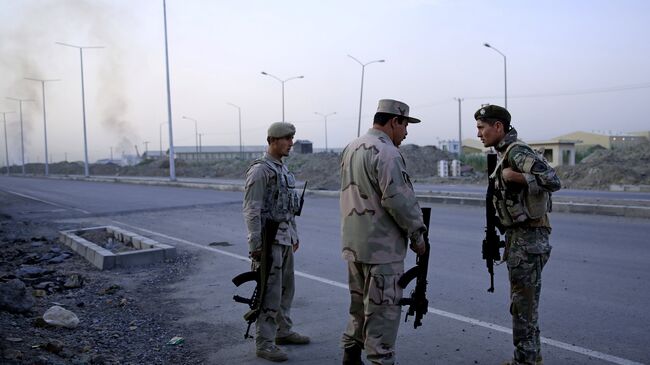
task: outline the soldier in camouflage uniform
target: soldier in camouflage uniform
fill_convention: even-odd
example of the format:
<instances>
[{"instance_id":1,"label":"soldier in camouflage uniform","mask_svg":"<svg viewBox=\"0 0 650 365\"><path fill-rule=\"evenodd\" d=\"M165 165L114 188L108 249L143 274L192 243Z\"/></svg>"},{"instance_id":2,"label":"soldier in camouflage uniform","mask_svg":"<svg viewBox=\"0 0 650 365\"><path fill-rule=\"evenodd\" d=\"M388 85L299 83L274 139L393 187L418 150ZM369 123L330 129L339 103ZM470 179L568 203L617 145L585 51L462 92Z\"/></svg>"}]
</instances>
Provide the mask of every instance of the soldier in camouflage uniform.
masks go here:
<instances>
[{"instance_id":1,"label":"soldier in camouflage uniform","mask_svg":"<svg viewBox=\"0 0 650 365\"><path fill-rule=\"evenodd\" d=\"M396 284L404 270L404 260L409 239L413 251L422 254L425 250L423 234L427 230L401 154L398 147L407 134L408 123L420 123L418 119L409 117L409 107L402 102L386 99L380 100L372 128L364 135L350 143L343 152L341 166L341 181L340 208L342 223L342 256L348 263L349 286L351 301L349 309L350 318L342 338L342 345L344 349L343 365L361 364L361 350L365 349L368 360L375 364L395 364L395 344L402 309L398 303L402 296L402 289Z\"/></svg>"},{"instance_id":2,"label":"soldier in camouflage uniform","mask_svg":"<svg viewBox=\"0 0 650 365\"><path fill-rule=\"evenodd\" d=\"M292 322L289 314L294 294L294 273L293 254L299 247L299 241L294 214L299 210L300 199L295 189L295 179L293 175L282 162L282 158L288 155L293 143L295 128L291 123L279 122L269 126L267 141L269 145L264 157L253 162L246 173L245 192L243 206L243 213L248 232L248 242L254 270L259 265L262 238L261 234L263 225L269 220L280 221L278 232L272 245L272 265L270 270L262 309L256 323L256 356L276 362L288 360L286 353L275 345L306 344L310 342L309 338L292 331Z\"/></svg>"},{"instance_id":3,"label":"soldier in camouflage uniform","mask_svg":"<svg viewBox=\"0 0 650 365\"><path fill-rule=\"evenodd\" d=\"M551 204L550 193L560 189L561 183L554 170L543 157L517 138L517 131L510 126L511 117L507 109L494 105L486 105L478 110L474 116L477 122L478 136L486 147L494 147L497 151L500 159L491 178L495 179L495 195L494 204L506 237L506 250L504 254L504 260L507 264L511 289L511 303L510 310L513 322L513 341L515 348L513 359L505 364L542 365L540 349L540 333L538 323L538 307L540 298L542 270L549 258L551 250L549 239L551 228L548 216Z\"/></svg>"}]
</instances>

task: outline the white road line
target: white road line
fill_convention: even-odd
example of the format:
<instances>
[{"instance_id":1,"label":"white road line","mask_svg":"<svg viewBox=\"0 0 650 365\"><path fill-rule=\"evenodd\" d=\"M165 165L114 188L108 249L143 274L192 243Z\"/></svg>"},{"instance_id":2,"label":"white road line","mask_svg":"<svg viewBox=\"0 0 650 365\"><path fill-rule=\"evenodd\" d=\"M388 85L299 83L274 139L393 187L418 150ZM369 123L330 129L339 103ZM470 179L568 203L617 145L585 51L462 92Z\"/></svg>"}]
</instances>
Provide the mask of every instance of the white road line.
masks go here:
<instances>
[{"instance_id":1,"label":"white road line","mask_svg":"<svg viewBox=\"0 0 650 365\"><path fill-rule=\"evenodd\" d=\"M91 213L82 209L62 205L52 202L44 200L31 196L12 191L6 190L5 191L7 192L24 198L36 201L43 203L61 208L68 210L75 210L81 212L85 214L91 214Z\"/></svg>"},{"instance_id":2,"label":"white road line","mask_svg":"<svg viewBox=\"0 0 650 365\"><path fill-rule=\"evenodd\" d=\"M645 365L642 363L638 362L600 352L555 340L545 337L541 337L541 342L545 344L590 357L599 359L620 365ZM248 257L240 255L192 242L121 222L113 220L111 221L117 224L171 240L202 249L214 252L245 261L251 261ZM432 307L428 307L428 312L434 314L466 323L508 334L512 334L511 329L506 327L472 318L438 309ZM336 287L348 290L348 284L335 281L303 272L295 271L295 275Z\"/></svg>"}]
</instances>

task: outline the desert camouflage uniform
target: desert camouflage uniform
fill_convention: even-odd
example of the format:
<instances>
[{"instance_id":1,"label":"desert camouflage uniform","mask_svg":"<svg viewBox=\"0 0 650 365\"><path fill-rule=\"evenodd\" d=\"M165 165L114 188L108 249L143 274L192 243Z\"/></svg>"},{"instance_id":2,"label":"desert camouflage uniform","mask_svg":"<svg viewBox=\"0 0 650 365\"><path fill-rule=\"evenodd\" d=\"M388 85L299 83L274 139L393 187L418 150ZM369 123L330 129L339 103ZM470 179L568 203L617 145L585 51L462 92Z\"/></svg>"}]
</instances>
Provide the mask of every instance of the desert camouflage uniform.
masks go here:
<instances>
[{"instance_id":1,"label":"desert camouflage uniform","mask_svg":"<svg viewBox=\"0 0 650 365\"><path fill-rule=\"evenodd\" d=\"M540 333L538 323L538 309L541 287L541 273L550 256L551 248L549 241L551 229L548 214L536 219L522 219L506 228L506 250L504 259L507 263L511 288L511 303L510 310L513 321L514 364L526 364L533 365L541 363L540 344ZM497 194L497 199L507 200L509 206L520 204L522 189L527 189L526 194L537 194L542 191L551 192L559 190L561 186L560 181L552 167L525 143L519 141L508 150L509 146L517 141L517 132L513 127L496 147L502 160L495 175L497 179L497 187L502 187L501 194ZM523 173L528 186L511 187L502 180L501 168L511 167L515 171ZM501 155L507 151L507 156Z\"/></svg>"},{"instance_id":2,"label":"desert camouflage uniform","mask_svg":"<svg viewBox=\"0 0 650 365\"><path fill-rule=\"evenodd\" d=\"M405 162L399 150L384 132L371 128L365 135L350 143L344 150L341 165L341 183L340 208L342 219L342 256L348 263L350 297L350 318L341 343L346 350L356 347L365 349L368 360L375 364L395 364L395 343L402 309L398 303L402 296L402 289L396 284L403 272L408 238L416 238L426 230L410 179L405 170Z\"/></svg>"},{"instance_id":3,"label":"desert camouflage uniform","mask_svg":"<svg viewBox=\"0 0 650 365\"><path fill-rule=\"evenodd\" d=\"M256 323L256 345L258 349L271 344L276 337L284 337L291 334L292 322L290 316L290 311L295 289L294 282L293 244L298 242L295 218L294 214L299 206L299 197L295 189L295 179L282 162L265 153L263 158L255 161L247 171L243 208L243 212L248 231L248 240L250 252L261 249L261 233L264 222L271 219L281 222L272 249L272 263L267 283L267 288L262 309ZM253 261L253 270L258 263Z\"/></svg>"}]
</instances>

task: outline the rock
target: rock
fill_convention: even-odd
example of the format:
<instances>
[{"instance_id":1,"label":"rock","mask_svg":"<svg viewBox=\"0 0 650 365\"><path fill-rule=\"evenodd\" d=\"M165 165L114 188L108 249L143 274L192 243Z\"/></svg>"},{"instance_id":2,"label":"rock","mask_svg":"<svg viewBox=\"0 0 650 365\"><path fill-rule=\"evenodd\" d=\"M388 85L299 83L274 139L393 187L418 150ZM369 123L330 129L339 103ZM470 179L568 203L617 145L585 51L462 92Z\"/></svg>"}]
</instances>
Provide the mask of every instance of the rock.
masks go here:
<instances>
[{"instance_id":1,"label":"rock","mask_svg":"<svg viewBox=\"0 0 650 365\"><path fill-rule=\"evenodd\" d=\"M44 313L43 318L49 325L59 326L67 328L73 328L77 327L79 323L79 319L74 313L59 306L52 306Z\"/></svg>"},{"instance_id":2,"label":"rock","mask_svg":"<svg viewBox=\"0 0 650 365\"><path fill-rule=\"evenodd\" d=\"M48 260L48 263L55 264L61 263L62 262L70 257L70 255L69 254L64 252L64 253L61 254Z\"/></svg>"},{"instance_id":3,"label":"rock","mask_svg":"<svg viewBox=\"0 0 650 365\"><path fill-rule=\"evenodd\" d=\"M101 289L99 292L100 295L113 294L122 288L119 285L115 284L112 285L106 288Z\"/></svg>"},{"instance_id":4,"label":"rock","mask_svg":"<svg viewBox=\"0 0 650 365\"><path fill-rule=\"evenodd\" d=\"M16 271L15 275L19 278L33 278L42 276L52 271L44 269L34 266L25 265L16 270Z\"/></svg>"},{"instance_id":5,"label":"rock","mask_svg":"<svg viewBox=\"0 0 650 365\"><path fill-rule=\"evenodd\" d=\"M55 354L59 354L63 349L64 345L61 341L54 339L49 339L47 343L43 348L48 351Z\"/></svg>"},{"instance_id":6,"label":"rock","mask_svg":"<svg viewBox=\"0 0 650 365\"><path fill-rule=\"evenodd\" d=\"M14 337L7 337L6 340L10 342L14 342L15 343L24 341L21 339L23 338Z\"/></svg>"},{"instance_id":7,"label":"rock","mask_svg":"<svg viewBox=\"0 0 650 365\"><path fill-rule=\"evenodd\" d=\"M41 317L38 317L34 319L32 323L34 327L40 328L44 328L48 325L46 321Z\"/></svg>"},{"instance_id":8,"label":"rock","mask_svg":"<svg viewBox=\"0 0 650 365\"><path fill-rule=\"evenodd\" d=\"M4 309L13 313L24 313L30 311L35 304L35 300L22 281L17 278L5 283L0 283L0 309Z\"/></svg>"},{"instance_id":9,"label":"rock","mask_svg":"<svg viewBox=\"0 0 650 365\"><path fill-rule=\"evenodd\" d=\"M46 289L51 286L52 286L56 285L52 282L50 281L46 281L42 282L33 286L34 289Z\"/></svg>"},{"instance_id":10,"label":"rock","mask_svg":"<svg viewBox=\"0 0 650 365\"><path fill-rule=\"evenodd\" d=\"M71 274L66 280L64 284L64 287L69 289L82 287L83 282L83 278L78 274Z\"/></svg>"}]
</instances>

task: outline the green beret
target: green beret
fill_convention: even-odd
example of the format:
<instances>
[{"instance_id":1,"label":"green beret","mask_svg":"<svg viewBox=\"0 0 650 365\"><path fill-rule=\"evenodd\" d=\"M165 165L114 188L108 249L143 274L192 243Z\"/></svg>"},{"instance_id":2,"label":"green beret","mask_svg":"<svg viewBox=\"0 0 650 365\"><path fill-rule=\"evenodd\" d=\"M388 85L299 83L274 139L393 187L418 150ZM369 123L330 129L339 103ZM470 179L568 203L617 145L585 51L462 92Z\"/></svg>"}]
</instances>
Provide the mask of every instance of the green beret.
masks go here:
<instances>
[{"instance_id":1,"label":"green beret","mask_svg":"<svg viewBox=\"0 0 650 365\"><path fill-rule=\"evenodd\" d=\"M267 136L275 138L282 138L295 135L296 130L294 125L290 123L286 122L276 122L272 124L268 129Z\"/></svg>"},{"instance_id":2,"label":"green beret","mask_svg":"<svg viewBox=\"0 0 650 365\"><path fill-rule=\"evenodd\" d=\"M475 112L474 116L475 120L486 119L495 119L501 121L506 124L510 124L511 120L511 116L507 109L497 105L489 105L489 104L482 107Z\"/></svg>"}]
</instances>

